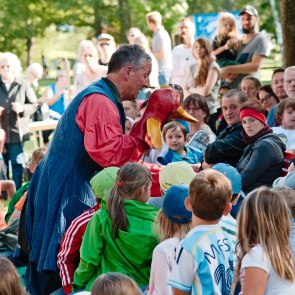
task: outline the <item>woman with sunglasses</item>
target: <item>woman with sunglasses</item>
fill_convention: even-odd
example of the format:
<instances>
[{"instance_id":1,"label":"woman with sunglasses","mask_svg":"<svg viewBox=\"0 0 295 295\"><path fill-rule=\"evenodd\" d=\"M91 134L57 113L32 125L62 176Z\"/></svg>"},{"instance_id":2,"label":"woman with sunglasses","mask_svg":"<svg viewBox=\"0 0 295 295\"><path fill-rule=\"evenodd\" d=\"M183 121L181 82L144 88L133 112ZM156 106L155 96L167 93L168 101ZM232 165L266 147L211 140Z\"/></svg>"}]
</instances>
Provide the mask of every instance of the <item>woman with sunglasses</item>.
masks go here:
<instances>
[{"instance_id":1,"label":"woman with sunglasses","mask_svg":"<svg viewBox=\"0 0 295 295\"><path fill-rule=\"evenodd\" d=\"M195 41L193 48L193 55L197 60L197 64L191 66L187 74L186 81L184 86L185 90L192 94L196 94L200 95L204 97L208 105L210 112L210 116L208 124L215 133L215 129L216 131L215 123L218 117L217 110L219 106L217 100L218 92L220 81L220 69L219 65L215 62L212 56L212 49L211 45L207 39L203 38L200 38Z\"/></svg>"}]
</instances>

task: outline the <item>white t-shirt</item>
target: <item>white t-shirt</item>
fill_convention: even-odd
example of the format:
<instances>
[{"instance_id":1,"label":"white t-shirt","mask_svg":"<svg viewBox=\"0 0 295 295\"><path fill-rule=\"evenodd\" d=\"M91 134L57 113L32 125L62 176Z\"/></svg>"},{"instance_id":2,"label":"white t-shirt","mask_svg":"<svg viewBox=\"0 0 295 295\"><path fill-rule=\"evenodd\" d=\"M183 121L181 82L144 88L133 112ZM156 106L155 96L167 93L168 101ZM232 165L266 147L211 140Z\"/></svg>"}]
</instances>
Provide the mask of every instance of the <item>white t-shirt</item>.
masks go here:
<instances>
[{"instance_id":1,"label":"white t-shirt","mask_svg":"<svg viewBox=\"0 0 295 295\"><path fill-rule=\"evenodd\" d=\"M191 65L196 64L196 60L193 55L192 50L192 48L185 48L183 44L181 44L173 48L172 53L172 67L171 80L170 80L172 84L176 84L180 86L184 87L186 75L186 71Z\"/></svg>"},{"instance_id":2,"label":"white t-shirt","mask_svg":"<svg viewBox=\"0 0 295 295\"><path fill-rule=\"evenodd\" d=\"M264 295L276 295L280 294L289 295L295 295L295 283L291 283L291 282L284 279L280 278L274 270L266 254L260 245L256 245L258 246L253 247L250 252L246 254L242 260L240 277L243 291L243 287L245 278L245 268L250 267L254 267L262 269L267 272L269 276L268 279L266 289ZM240 295L244 294L241 291Z\"/></svg>"},{"instance_id":3,"label":"white t-shirt","mask_svg":"<svg viewBox=\"0 0 295 295\"><path fill-rule=\"evenodd\" d=\"M286 136L287 137L287 141L285 142L286 146L286 150L295 149L295 130L291 130L285 129L281 126L277 127L272 127L273 132L278 135L282 134Z\"/></svg>"},{"instance_id":4,"label":"white t-shirt","mask_svg":"<svg viewBox=\"0 0 295 295\"><path fill-rule=\"evenodd\" d=\"M173 264L175 260L176 256L176 249L180 241L178 238L171 238L162 242L154 249L153 254L151 268L149 287L149 295L173 295L172 287L168 285L168 281L171 274Z\"/></svg>"},{"instance_id":5,"label":"white t-shirt","mask_svg":"<svg viewBox=\"0 0 295 295\"><path fill-rule=\"evenodd\" d=\"M172 69L172 64L171 51L172 53L171 39L168 32L167 32L163 26L160 26L157 31L153 33L152 48L152 52L156 55L159 51L163 49L164 53L164 57L159 60L158 61L158 68L159 72L161 72L166 69Z\"/></svg>"}]
</instances>

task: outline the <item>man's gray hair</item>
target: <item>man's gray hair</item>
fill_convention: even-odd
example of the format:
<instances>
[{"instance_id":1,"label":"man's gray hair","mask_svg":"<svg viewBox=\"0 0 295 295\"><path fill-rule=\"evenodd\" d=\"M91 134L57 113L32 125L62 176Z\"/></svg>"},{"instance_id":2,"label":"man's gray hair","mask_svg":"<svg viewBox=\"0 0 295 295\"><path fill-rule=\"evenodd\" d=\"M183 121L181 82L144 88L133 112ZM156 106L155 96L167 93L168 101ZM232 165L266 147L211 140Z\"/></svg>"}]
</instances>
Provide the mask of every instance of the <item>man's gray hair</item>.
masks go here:
<instances>
[{"instance_id":1,"label":"man's gray hair","mask_svg":"<svg viewBox=\"0 0 295 295\"><path fill-rule=\"evenodd\" d=\"M145 63L150 62L151 62L151 57L145 50L142 46L135 44L129 44L127 45L123 45L118 48L113 54L108 65L108 74L113 73L119 72L123 67L127 66L131 66L135 68L137 70L141 68Z\"/></svg>"},{"instance_id":2,"label":"man's gray hair","mask_svg":"<svg viewBox=\"0 0 295 295\"><path fill-rule=\"evenodd\" d=\"M225 93L223 97L230 98L230 97L234 97L234 96L238 98L240 104L245 103L243 102L247 101L247 96L241 91L237 89L233 89L229 90L229 91Z\"/></svg>"},{"instance_id":3,"label":"man's gray hair","mask_svg":"<svg viewBox=\"0 0 295 295\"><path fill-rule=\"evenodd\" d=\"M288 71L291 71L289 70L294 71L295 71L295 65L291 66L285 69L284 74L284 80L286 78Z\"/></svg>"}]
</instances>

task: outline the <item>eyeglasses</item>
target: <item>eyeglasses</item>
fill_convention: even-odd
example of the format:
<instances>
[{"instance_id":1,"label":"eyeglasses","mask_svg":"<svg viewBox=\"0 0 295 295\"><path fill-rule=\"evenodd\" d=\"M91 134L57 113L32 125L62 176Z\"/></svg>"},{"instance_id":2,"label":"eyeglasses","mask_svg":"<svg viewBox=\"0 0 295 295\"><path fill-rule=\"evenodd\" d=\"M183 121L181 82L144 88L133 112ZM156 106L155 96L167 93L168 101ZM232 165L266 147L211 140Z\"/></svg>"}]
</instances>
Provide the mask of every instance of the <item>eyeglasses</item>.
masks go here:
<instances>
[{"instance_id":1,"label":"eyeglasses","mask_svg":"<svg viewBox=\"0 0 295 295\"><path fill-rule=\"evenodd\" d=\"M221 98L219 99L223 98L224 94L223 93L219 93L221 94L218 94L218 98Z\"/></svg>"},{"instance_id":2,"label":"eyeglasses","mask_svg":"<svg viewBox=\"0 0 295 295\"><path fill-rule=\"evenodd\" d=\"M261 103L265 103L264 102L269 100L270 99L272 95L271 94L267 94L267 96L266 94L264 98L259 98L259 100Z\"/></svg>"}]
</instances>

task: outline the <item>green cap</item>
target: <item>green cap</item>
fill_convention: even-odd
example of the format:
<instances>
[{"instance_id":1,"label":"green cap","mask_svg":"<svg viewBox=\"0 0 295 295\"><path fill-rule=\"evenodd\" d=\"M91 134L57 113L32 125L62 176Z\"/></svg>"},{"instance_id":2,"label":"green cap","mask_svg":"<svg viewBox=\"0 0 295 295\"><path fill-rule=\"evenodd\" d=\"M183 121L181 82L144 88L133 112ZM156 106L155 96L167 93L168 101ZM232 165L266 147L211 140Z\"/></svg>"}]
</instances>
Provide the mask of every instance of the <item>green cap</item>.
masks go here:
<instances>
[{"instance_id":1,"label":"green cap","mask_svg":"<svg viewBox=\"0 0 295 295\"><path fill-rule=\"evenodd\" d=\"M160 186L162 191L165 192L171 187L177 185L184 184L189 185L191 181L194 177L196 174L193 169L191 165L186 162L182 161L178 162L174 162L170 163L159 171L159 178Z\"/></svg>"},{"instance_id":2,"label":"green cap","mask_svg":"<svg viewBox=\"0 0 295 295\"><path fill-rule=\"evenodd\" d=\"M110 189L114 186L117 175L117 171L120 169L116 167L107 167L109 168L105 168L94 176L90 181L90 184L96 196L96 198L101 199L105 197L108 193Z\"/></svg>"}]
</instances>

